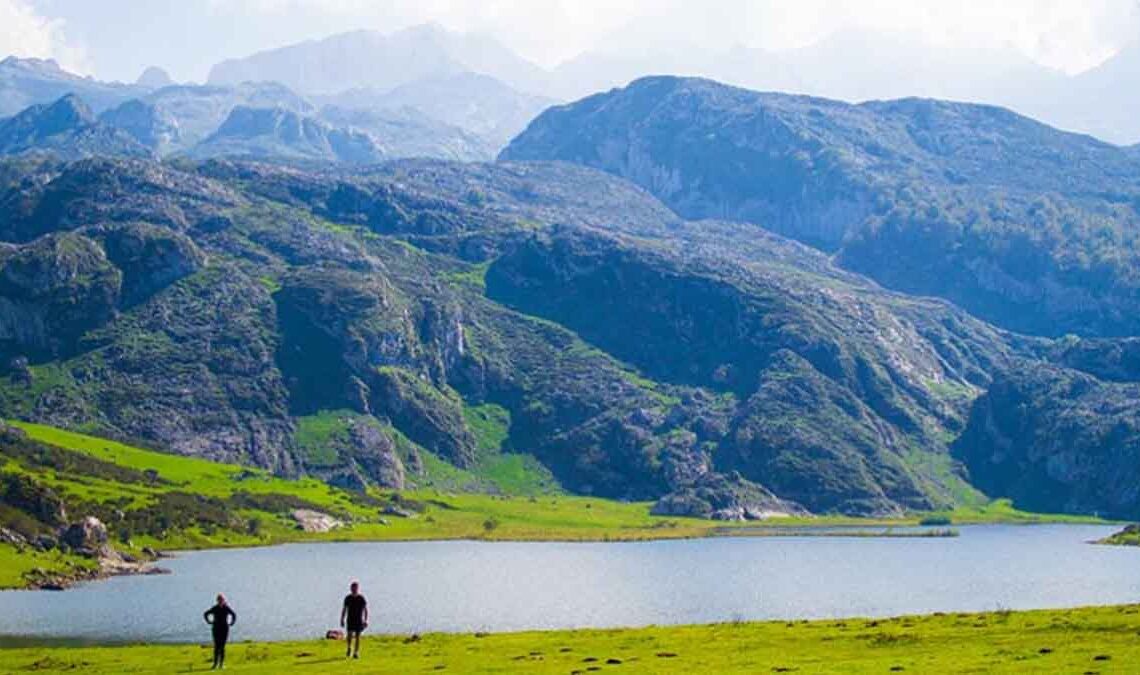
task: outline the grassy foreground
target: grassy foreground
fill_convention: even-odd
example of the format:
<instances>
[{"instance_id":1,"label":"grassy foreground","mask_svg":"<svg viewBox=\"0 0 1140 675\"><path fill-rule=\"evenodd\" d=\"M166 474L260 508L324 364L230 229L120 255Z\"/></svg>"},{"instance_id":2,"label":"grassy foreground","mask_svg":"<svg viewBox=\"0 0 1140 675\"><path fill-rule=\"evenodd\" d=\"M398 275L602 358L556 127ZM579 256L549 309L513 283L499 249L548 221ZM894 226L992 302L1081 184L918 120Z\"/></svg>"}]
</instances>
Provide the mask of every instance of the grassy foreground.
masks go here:
<instances>
[{"instance_id":1,"label":"grassy foreground","mask_svg":"<svg viewBox=\"0 0 1140 675\"><path fill-rule=\"evenodd\" d=\"M617 630L534 632L478 636L434 634L416 638L399 636L366 638L361 661L345 662L340 642L241 643L230 646L226 670L245 673L384 673L399 674L441 672L468 673L789 673L1022 673L1026 672L1103 673L1135 672L1140 659L1140 607L1126 606L1067 610L940 615L879 620L747 623ZM202 645L158 646L23 648L0 650L0 660L14 672L157 673L194 672L209 669L210 651Z\"/></svg>"}]
</instances>

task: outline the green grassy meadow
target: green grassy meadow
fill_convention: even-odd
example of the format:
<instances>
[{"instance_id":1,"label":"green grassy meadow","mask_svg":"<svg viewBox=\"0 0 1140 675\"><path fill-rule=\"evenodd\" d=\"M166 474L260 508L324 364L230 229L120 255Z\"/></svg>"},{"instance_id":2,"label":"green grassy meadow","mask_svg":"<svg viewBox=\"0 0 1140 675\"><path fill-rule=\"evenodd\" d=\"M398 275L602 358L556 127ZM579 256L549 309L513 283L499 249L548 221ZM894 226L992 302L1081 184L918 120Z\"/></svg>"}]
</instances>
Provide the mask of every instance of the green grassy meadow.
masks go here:
<instances>
[{"instance_id":1,"label":"green grassy meadow","mask_svg":"<svg viewBox=\"0 0 1140 675\"><path fill-rule=\"evenodd\" d=\"M878 620L852 619L835 621L736 623L695 626L492 634L442 634L368 637L363 641L360 661L345 661L343 643L332 641L230 644L226 670L243 673L382 673L386 674L439 673L740 673L1134 673L1140 658L1140 606L1122 606L1064 610L939 615ZM4 664L14 672L151 673L199 672L209 668L211 652L205 645L165 646L51 647L14 647L0 651Z\"/></svg>"}]
</instances>

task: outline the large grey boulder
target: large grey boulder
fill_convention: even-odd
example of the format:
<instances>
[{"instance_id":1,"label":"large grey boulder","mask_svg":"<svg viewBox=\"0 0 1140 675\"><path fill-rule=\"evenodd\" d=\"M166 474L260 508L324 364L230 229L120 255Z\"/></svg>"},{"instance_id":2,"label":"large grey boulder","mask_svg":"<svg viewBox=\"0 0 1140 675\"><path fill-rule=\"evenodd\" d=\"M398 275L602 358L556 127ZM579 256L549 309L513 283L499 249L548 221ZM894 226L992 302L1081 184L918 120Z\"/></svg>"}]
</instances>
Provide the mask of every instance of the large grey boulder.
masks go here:
<instances>
[{"instance_id":1,"label":"large grey boulder","mask_svg":"<svg viewBox=\"0 0 1140 675\"><path fill-rule=\"evenodd\" d=\"M108 542L109 538L106 526L97 518L93 516L88 516L69 525L61 531L59 540L61 546L70 550L75 553L91 557L104 557L111 551Z\"/></svg>"}]
</instances>

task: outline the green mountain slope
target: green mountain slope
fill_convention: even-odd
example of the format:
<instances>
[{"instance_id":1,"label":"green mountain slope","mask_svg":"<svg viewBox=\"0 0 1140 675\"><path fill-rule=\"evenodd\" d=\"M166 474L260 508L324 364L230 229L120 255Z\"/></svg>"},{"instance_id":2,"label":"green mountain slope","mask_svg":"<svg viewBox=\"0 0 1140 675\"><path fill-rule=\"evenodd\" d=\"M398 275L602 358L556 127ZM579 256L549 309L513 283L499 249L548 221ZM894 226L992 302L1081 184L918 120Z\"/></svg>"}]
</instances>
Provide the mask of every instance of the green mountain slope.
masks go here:
<instances>
[{"instance_id":1,"label":"green mountain slope","mask_svg":"<svg viewBox=\"0 0 1140 675\"><path fill-rule=\"evenodd\" d=\"M668 512L736 516L770 510L882 515L968 504L1004 495L969 454L951 448L976 419L974 402L1005 372L1049 361L1111 371L1111 357L1079 356L1088 349L1005 333L942 301L901 296L834 266L826 256L778 236L733 223L683 221L643 190L601 172L561 163L470 165L439 162L400 162L362 169L312 170L220 161L197 164L94 159L64 165L21 163L0 197L0 309L0 405L5 416L144 442L168 452L260 467L282 476L313 476L344 488L440 488L537 494L562 491L641 501L673 495ZM1096 509L1099 503L1059 497L1041 508ZM1113 504L1120 512L1140 512L1140 499Z\"/></svg>"}]
</instances>

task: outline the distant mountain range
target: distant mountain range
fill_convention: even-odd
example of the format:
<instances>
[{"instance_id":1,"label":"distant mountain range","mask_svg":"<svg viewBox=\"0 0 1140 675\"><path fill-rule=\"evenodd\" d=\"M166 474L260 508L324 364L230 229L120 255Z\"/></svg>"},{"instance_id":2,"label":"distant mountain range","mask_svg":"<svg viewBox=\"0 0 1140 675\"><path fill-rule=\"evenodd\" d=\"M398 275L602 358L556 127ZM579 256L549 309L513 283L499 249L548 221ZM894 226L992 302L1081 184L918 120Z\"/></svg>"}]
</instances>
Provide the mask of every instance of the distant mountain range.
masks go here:
<instances>
[{"instance_id":1,"label":"distant mountain range","mask_svg":"<svg viewBox=\"0 0 1140 675\"><path fill-rule=\"evenodd\" d=\"M1123 146L1140 142L1140 118L1131 114L1140 102L1140 42L1127 47L1095 69L1073 76L1041 66L1011 50L954 50L938 48L893 35L856 30L840 31L808 47L777 52L740 46L713 49L692 45L649 43L635 30L617 33L591 50L549 69L538 67L487 36L453 32L432 23L389 33L357 31L278 48L219 63L209 72L208 83L217 90L237 89L254 82L277 82L315 104L366 110L374 114L405 107L478 138L498 150L547 105L622 86L647 75L698 76L755 90L815 95L852 102L920 96L1004 106L1062 129L1090 134ZM133 84L106 83L69 74L50 61L10 58L0 64L0 116L14 114L33 104L50 102L69 92L77 94L98 113L134 98L140 98L174 84L163 70L152 66ZM227 108L210 129L194 138L201 141L226 116ZM455 148L453 139L440 145Z\"/></svg>"},{"instance_id":2,"label":"distant mountain range","mask_svg":"<svg viewBox=\"0 0 1140 675\"><path fill-rule=\"evenodd\" d=\"M328 95L361 88L385 91L420 80L440 78L467 72L489 75L518 90L539 92L546 82L547 72L517 55L493 39L476 34L462 34L449 31L435 24L426 24L388 34L361 30L257 53L248 57L223 61L212 68L207 82L218 85L232 85L247 81L278 81L298 91L316 95Z\"/></svg>"},{"instance_id":3,"label":"distant mountain range","mask_svg":"<svg viewBox=\"0 0 1140 675\"><path fill-rule=\"evenodd\" d=\"M1140 117L1131 114L1140 100L1140 42L1127 47L1099 67L1073 77L1040 65L1009 49L954 50L935 47L902 37L863 30L841 30L808 47L777 52L739 46L711 49L689 44L646 40L637 25L618 32L592 49L548 71L528 62L487 37L451 32L433 24L385 34L363 30L264 52L218 64L210 74L210 83L232 84L246 80L277 80L303 93L332 94L355 88L390 90L415 81L444 78L465 72L487 75L515 90L568 101L652 75L699 76L756 90L815 95L852 102L917 96L1001 105L1063 129L1091 134L1115 144L1140 143Z\"/></svg>"},{"instance_id":4,"label":"distant mountain range","mask_svg":"<svg viewBox=\"0 0 1140 675\"><path fill-rule=\"evenodd\" d=\"M388 91L372 88L351 89L335 95L313 97L316 101L328 104L343 110L363 110L373 114L389 114L393 111L405 110L416 111L429 118L464 131L494 147L496 152L504 146L544 109L557 102L551 98L519 92L491 76L470 72L461 72L455 74L433 77L402 84Z\"/></svg>"},{"instance_id":5,"label":"distant mountain range","mask_svg":"<svg viewBox=\"0 0 1140 675\"><path fill-rule=\"evenodd\" d=\"M0 117L19 113L34 105L49 105L68 94L76 96L109 126L122 130L158 155L199 154L237 146L212 143L210 148L194 149L214 134L236 108L254 108L309 117L328 127L344 127L342 134L358 132L367 135L383 157L432 157L470 161L490 159L552 100L541 96L523 93L490 76L462 70L462 61L448 60L448 67L425 67L423 79L408 79L409 68L401 68L394 89L380 87L381 80L353 81L351 89L299 93L272 76L233 77L233 82L183 86L172 82L166 72L148 67L136 84L104 83L66 73L51 61L9 58L0 63ZM442 32L427 29L417 34L428 40L422 50L430 51ZM482 54L480 44L471 44L456 53ZM292 148L287 155L308 156L312 148Z\"/></svg>"}]
</instances>

